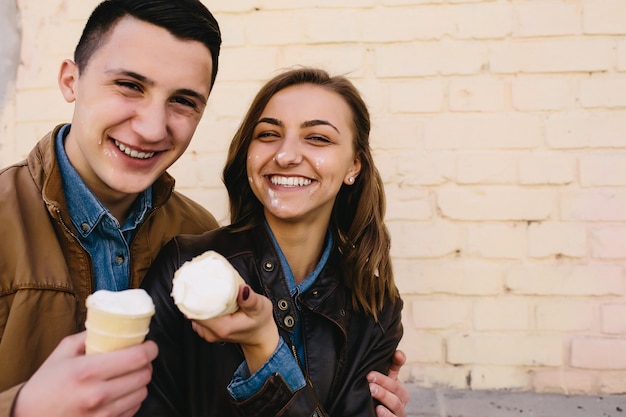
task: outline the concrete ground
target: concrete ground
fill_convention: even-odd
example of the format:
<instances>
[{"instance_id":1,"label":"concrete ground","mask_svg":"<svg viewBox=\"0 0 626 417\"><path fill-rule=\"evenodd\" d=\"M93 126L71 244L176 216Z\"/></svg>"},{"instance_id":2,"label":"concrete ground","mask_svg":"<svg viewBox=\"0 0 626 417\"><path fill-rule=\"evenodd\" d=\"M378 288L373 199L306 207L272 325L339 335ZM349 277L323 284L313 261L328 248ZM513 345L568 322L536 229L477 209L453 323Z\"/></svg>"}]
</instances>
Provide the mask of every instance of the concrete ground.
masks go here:
<instances>
[{"instance_id":1,"label":"concrete ground","mask_svg":"<svg viewBox=\"0 0 626 417\"><path fill-rule=\"evenodd\" d=\"M465 391L441 389L426 389L408 385L411 397L406 413L410 417L560 417L626 417L626 395L580 396L572 396L553 394L541 394L503 391Z\"/></svg>"}]
</instances>

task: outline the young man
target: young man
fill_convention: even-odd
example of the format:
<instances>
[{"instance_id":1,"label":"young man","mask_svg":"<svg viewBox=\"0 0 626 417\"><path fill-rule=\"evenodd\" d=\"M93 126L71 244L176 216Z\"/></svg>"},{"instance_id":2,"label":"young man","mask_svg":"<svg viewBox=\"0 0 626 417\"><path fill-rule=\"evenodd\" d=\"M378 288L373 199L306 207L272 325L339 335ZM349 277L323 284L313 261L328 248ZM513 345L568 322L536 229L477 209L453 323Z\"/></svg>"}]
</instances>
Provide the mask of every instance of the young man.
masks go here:
<instances>
[{"instance_id":1,"label":"young man","mask_svg":"<svg viewBox=\"0 0 626 417\"><path fill-rule=\"evenodd\" d=\"M109 415L132 416L139 407L151 377L151 362L157 355L157 346L151 342L112 353L84 356L85 298L97 289L120 290L137 287L160 248L176 234L202 232L217 226L214 217L199 205L173 190L175 180L165 172L185 151L202 116L217 73L221 38L218 22L199 0L106 0L93 11L75 51L74 61L63 62L58 79L61 94L75 106L71 124L59 125L36 145L26 160L0 171L0 287L0 417ZM379 395L392 397L384 402L393 410L407 390L393 379L378 375ZM395 411L402 416L403 405Z\"/></svg>"}]
</instances>

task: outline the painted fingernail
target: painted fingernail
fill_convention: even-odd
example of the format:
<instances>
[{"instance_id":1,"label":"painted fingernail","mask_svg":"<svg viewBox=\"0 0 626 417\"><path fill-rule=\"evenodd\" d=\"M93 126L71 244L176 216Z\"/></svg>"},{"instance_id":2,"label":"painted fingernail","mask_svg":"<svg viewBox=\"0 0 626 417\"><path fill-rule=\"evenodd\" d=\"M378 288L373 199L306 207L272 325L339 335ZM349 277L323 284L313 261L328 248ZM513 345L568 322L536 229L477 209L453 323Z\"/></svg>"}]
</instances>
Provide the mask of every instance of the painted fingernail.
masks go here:
<instances>
[{"instance_id":1,"label":"painted fingernail","mask_svg":"<svg viewBox=\"0 0 626 417\"><path fill-rule=\"evenodd\" d=\"M247 285L243 290L242 297L244 301L248 299L250 295L250 289Z\"/></svg>"}]
</instances>

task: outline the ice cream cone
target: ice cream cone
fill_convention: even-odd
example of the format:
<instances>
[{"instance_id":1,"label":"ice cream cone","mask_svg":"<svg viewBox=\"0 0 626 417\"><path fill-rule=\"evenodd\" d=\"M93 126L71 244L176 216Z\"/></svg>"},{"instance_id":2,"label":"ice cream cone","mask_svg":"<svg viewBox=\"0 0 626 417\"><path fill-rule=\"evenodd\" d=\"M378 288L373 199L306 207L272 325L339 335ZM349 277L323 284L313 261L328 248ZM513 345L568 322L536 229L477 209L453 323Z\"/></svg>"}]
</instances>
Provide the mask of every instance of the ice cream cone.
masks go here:
<instances>
[{"instance_id":1,"label":"ice cream cone","mask_svg":"<svg viewBox=\"0 0 626 417\"><path fill-rule=\"evenodd\" d=\"M189 319L205 320L233 313L239 309L237 298L240 285L245 284L245 282L234 267L221 255L214 251L208 251L185 263L176 271L173 281L172 297L179 310Z\"/></svg>"},{"instance_id":2,"label":"ice cream cone","mask_svg":"<svg viewBox=\"0 0 626 417\"><path fill-rule=\"evenodd\" d=\"M87 319L85 325L87 330L86 347L86 354L107 352L131 346L142 342L148 332L151 318L154 313L154 306L149 295L143 289L133 289L117 292L102 290L96 292L88 297L86 302L87 310Z\"/></svg>"}]
</instances>

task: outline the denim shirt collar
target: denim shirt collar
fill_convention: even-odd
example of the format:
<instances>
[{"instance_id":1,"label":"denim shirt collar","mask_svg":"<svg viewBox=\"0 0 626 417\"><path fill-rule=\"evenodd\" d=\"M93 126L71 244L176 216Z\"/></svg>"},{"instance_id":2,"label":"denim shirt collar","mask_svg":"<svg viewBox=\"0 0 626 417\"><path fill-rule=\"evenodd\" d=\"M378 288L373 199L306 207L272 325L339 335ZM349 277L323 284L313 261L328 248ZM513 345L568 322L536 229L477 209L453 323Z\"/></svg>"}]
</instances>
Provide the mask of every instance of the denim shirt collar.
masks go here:
<instances>
[{"instance_id":1,"label":"denim shirt collar","mask_svg":"<svg viewBox=\"0 0 626 417\"><path fill-rule=\"evenodd\" d=\"M55 148L62 179L62 185L66 199L70 218L80 236L84 238L90 235L96 228L99 222L108 214L116 223L117 221L90 190L68 159L64 146L64 140L69 132L71 125L67 124L59 130L55 140ZM135 202L131 211L122 228L122 232L134 229L143 219L152 206L152 188L150 187L140 194Z\"/></svg>"}]
</instances>

